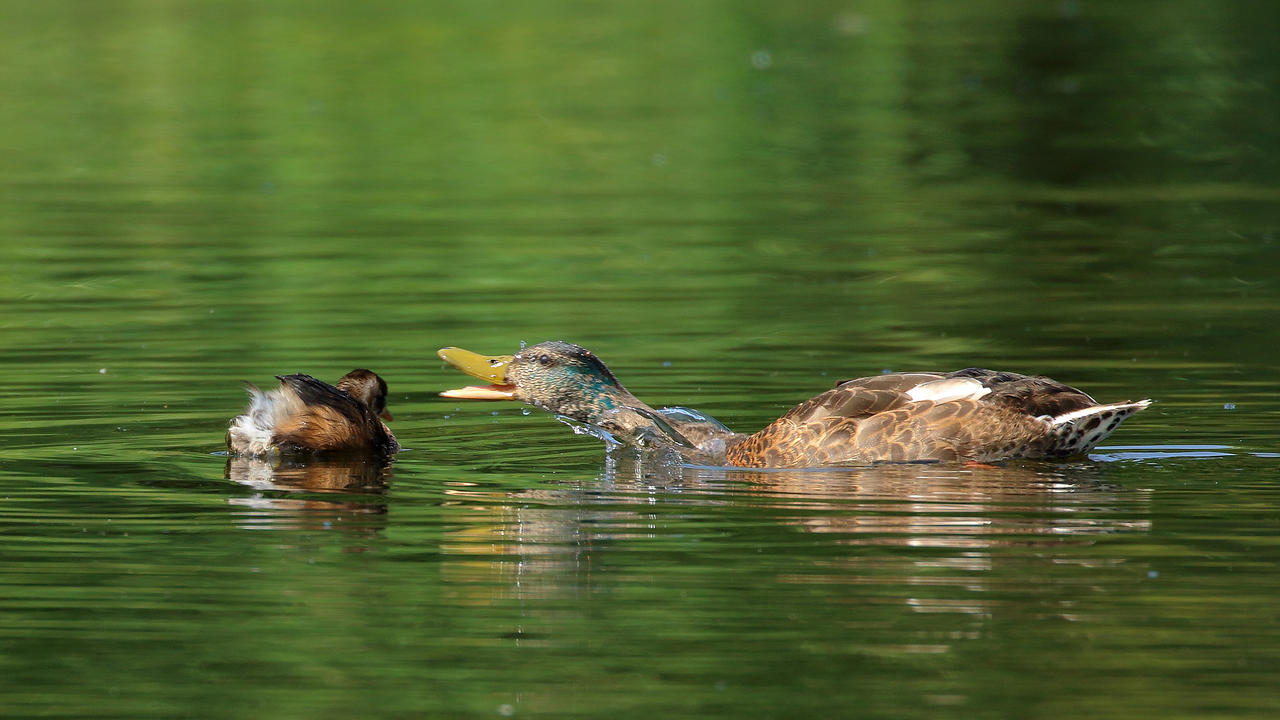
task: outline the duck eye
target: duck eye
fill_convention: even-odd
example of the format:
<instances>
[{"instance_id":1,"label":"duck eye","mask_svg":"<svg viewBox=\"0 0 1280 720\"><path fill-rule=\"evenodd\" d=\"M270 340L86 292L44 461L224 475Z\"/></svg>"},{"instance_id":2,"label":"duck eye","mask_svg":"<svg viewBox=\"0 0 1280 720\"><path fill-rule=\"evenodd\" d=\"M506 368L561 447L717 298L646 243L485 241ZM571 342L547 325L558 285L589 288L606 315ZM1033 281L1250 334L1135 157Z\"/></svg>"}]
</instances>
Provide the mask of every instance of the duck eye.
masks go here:
<instances>
[{"instance_id":1,"label":"duck eye","mask_svg":"<svg viewBox=\"0 0 1280 720\"><path fill-rule=\"evenodd\" d=\"M548 355L544 354L538 357L539 364L545 367L548 367L554 364L552 358Z\"/></svg>"}]
</instances>

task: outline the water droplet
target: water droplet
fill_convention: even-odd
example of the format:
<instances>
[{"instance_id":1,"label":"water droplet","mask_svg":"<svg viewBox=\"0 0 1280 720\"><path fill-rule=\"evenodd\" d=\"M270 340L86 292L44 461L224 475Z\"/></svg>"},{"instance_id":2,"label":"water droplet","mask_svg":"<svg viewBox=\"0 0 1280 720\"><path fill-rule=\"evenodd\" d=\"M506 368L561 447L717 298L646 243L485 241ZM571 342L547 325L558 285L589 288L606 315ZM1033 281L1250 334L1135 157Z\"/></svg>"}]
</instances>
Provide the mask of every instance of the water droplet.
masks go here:
<instances>
[{"instance_id":1,"label":"water droplet","mask_svg":"<svg viewBox=\"0 0 1280 720\"><path fill-rule=\"evenodd\" d=\"M1154 579L1159 577L1159 572L1155 570L1149 570L1147 573L1147 578Z\"/></svg>"},{"instance_id":2,"label":"water droplet","mask_svg":"<svg viewBox=\"0 0 1280 720\"><path fill-rule=\"evenodd\" d=\"M1226 403L1222 406L1224 410L1235 410L1236 408L1236 404L1234 403Z\"/></svg>"},{"instance_id":3,"label":"water droplet","mask_svg":"<svg viewBox=\"0 0 1280 720\"><path fill-rule=\"evenodd\" d=\"M836 32L846 35L861 35L866 33L868 28L868 21L867 16L849 12L837 16L834 21L834 25Z\"/></svg>"},{"instance_id":4,"label":"water droplet","mask_svg":"<svg viewBox=\"0 0 1280 720\"><path fill-rule=\"evenodd\" d=\"M491 411L491 415L493 416L497 416L500 414L499 411L495 410L496 411Z\"/></svg>"},{"instance_id":5,"label":"water droplet","mask_svg":"<svg viewBox=\"0 0 1280 720\"><path fill-rule=\"evenodd\" d=\"M105 367L103 368L101 368L98 370L99 374L106 374L107 370Z\"/></svg>"},{"instance_id":6,"label":"water droplet","mask_svg":"<svg viewBox=\"0 0 1280 720\"><path fill-rule=\"evenodd\" d=\"M757 69L766 69L772 65L772 60L771 53L762 49L753 53L751 57L751 65Z\"/></svg>"},{"instance_id":7,"label":"water droplet","mask_svg":"<svg viewBox=\"0 0 1280 720\"><path fill-rule=\"evenodd\" d=\"M522 415L527 416L531 414L531 409L527 407L525 407L521 409L521 411Z\"/></svg>"},{"instance_id":8,"label":"water droplet","mask_svg":"<svg viewBox=\"0 0 1280 720\"><path fill-rule=\"evenodd\" d=\"M503 704L498 706L497 713L505 717L510 717L514 714L515 710L513 706L509 704Z\"/></svg>"},{"instance_id":9,"label":"water droplet","mask_svg":"<svg viewBox=\"0 0 1280 720\"><path fill-rule=\"evenodd\" d=\"M672 366L672 362L670 361L664 361L662 364L663 367L670 367Z\"/></svg>"}]
</instances>

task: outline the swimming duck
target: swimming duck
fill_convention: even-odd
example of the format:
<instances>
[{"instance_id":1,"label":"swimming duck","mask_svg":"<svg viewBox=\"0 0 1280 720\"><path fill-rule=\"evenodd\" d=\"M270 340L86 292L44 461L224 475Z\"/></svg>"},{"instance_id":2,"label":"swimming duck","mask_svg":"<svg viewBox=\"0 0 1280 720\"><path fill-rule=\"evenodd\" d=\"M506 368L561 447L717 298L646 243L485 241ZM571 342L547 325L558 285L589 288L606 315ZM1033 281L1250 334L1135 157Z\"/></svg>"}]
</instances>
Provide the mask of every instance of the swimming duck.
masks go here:
<instances>
[{"instance_id":1,"label":"swimming duck","mask_svg":"<svg viewBox=\"0 0 1280 720\"><path fill-rule=\"evenodd\" d=\"M386 407L387 385L377 374L365 369L356 369L344 375L334 387L305 374L278 376L279 389L264 392L252 384L245 383L251 399L246 413L232 420L226 436L227 445L234 454L263 455L274 451L288 453L311 451L395 453L400 446L390 430L379 418L393 419Z\"/></svg>"},{"instance_id":2,"label":"swimming duck","mask_svg":"<svg viewBox=\"0 0 1280 720\"><path fill-rule=\"evenodd\" d=\"M975 368L949 372L892 373L837 382L836 387L803 402L760 431L750 435L735 433L711 418L679 409L656 410L634 397L592 352L568 342L553 341L527 347L512 356L485 356L450 346L437 352L441 358L458 369L493 384L445 391L443 397L488 400L515 400L604 429L626 441L655 436L667 439L689 460L745 467L801 467L855 465L878 462L952 461L990 462L1020 458L1057 458L1086 453L1134 413L1147 407L1151 400L1101 404L1082 391L1048 378Z\"/></svg>"}]
</instances>

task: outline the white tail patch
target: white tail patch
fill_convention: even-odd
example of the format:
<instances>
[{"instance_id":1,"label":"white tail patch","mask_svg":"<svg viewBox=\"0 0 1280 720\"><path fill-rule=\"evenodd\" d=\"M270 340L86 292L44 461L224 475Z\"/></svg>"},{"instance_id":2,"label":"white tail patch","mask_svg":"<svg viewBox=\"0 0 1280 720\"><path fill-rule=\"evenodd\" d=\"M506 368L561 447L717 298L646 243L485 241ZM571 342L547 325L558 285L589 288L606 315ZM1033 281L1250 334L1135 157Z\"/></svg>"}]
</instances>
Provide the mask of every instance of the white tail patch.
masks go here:
<instances>
[{"instance_id":1,"label":"white tail patch","mask_svg":"<svg viewBox=\"0 0 1280 720\"><path fill-rule=\"evenodd\" d=\"M990 393L990 388L985 387L978 380L971 378L948 378L925 382L913 387L906 393L911 400L916 402L927 400L939 403L960 400L978 399Z\"/></svg>"},{"instance_id":2,"label":"white tail patch","mask_svg":"<svg viewBox=\"0 0 1280 720\"><path fill-rule=\"evenodd\" d=\"M245 413L233 419L228 431L231 449L237 454L250 455L265 455L273 448L274 428L278 421L287 416L291 404L301 403L294 393L283 388L276 390L265 392L253 385L246 383L246 388L250 396L250 404Z\"/></svg>"},{"instance_id":3,"label":"white tail patch","mask_svg":"<svg viewBox=\"0 0 1280 720\"><path fill-rule=\"evenodd\" d=\"M1045 418L1053 428L1053 435L1057 437L1060 450L1071 454L1086 453L1108 436L1129 416L1149 406L1152 400L1146 400L1099 405L1069 412L1058 416Z\"/></svg>"}]
</instances>

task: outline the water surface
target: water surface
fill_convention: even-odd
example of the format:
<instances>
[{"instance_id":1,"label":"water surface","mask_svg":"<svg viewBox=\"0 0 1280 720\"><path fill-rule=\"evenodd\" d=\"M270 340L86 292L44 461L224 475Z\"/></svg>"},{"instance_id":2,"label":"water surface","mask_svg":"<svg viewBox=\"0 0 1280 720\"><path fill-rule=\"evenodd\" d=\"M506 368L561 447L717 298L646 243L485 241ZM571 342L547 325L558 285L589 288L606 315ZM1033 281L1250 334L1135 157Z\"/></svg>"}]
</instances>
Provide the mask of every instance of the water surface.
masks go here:
<instances>
[{"instance_id":1,"label":"water surface","mask_svg":"<svg viewBox=\"0 0 1280 720\"><path fill-rule=\"evenodd\" d=\"M0 399L0 709L6 717L964 717L1273 717L1280 708L1278 311L1276 11L1253 3L873 3L869 5L657 2L625 7L293 3L108 3L0 3L0 156L0 333L6 352ZM884 371L986 366L1052 375L1107 400L1156 398L1089 459L976 469L932 464L782 473L649 465L511 404L462 404L436 395L466 380L434 357L443 344L496 353L550 338L594 349L641 399L703 409L738 430L753 430L839 379ZM403 451L392 465L267 465L219 455L227 420L245 406L240 384L300 370L330 381L363 366L386 377Z\"/></svg>"}]
</instances>

